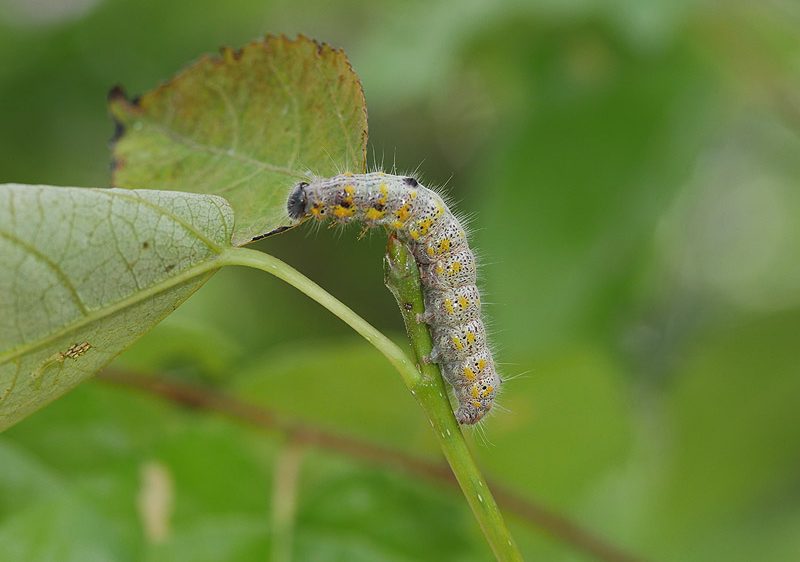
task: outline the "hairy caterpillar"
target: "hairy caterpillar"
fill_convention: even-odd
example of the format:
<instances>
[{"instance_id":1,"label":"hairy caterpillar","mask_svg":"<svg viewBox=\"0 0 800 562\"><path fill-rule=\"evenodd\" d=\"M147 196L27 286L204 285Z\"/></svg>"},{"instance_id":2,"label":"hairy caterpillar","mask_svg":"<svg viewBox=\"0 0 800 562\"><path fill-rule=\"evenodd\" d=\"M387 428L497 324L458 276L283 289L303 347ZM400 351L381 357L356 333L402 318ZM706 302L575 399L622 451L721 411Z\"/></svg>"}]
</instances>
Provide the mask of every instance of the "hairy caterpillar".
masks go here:
<instances>
[{"instance_id":1,"label":"hairy caterpillar","mask_svg":"<svg viewBox=\"0 0 800 562\"><path fill-rule=\"evenodd\" d=\"M383 226L393 232L410 247L419 267L425 300L425 313L419 317L431 327L435 347L429 359L440 364L443 374L453 388L459 405L455 415L460 424L475 424L491 409L501 381L495 370L493 359L487 344L485 330L481 315L480 295L476 285L476 265L462 226L437 193L423 186L414 178L376 172L365 174L344 174L297 184L287 200L287 212L292 219L298 221L310 218L321 220L331 219L339 223L362 222L367 227Z\"/></svg>"}]
</instances>

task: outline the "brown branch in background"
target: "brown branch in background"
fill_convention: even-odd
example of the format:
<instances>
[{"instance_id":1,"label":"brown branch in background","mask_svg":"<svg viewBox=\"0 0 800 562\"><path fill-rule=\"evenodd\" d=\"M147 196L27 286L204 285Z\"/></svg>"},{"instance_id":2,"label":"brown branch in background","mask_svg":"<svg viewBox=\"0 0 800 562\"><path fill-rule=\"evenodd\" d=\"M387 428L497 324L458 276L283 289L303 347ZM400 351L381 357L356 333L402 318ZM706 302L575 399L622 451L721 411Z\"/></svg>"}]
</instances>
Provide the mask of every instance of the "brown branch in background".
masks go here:
<instances>
[{"instance_id":1,"label":"brown branch in background","mask_svg":"<svg viewBox=\"0 0 800 562\"><path fill-rule=\"evenodd\" d=\"M101 380L121 386L132 388L187 406L212 411L265 430L282 433L295 445L305 444L396 469L400 469L415 476L421 476L432 482L443 483L457 491L458 485L448 466L355 438L330 432L283 418L264 408L250 404L228 395L155 376L148 376L116 370L106 370L97 377ZM525 522L544 530L557 539L606 562L644 562L642 558L625 551L583 528L569 519L552 511L533 501L522 498L509 489L490 480L489 484L500 506Z\"/></svg>"}]
</instances>

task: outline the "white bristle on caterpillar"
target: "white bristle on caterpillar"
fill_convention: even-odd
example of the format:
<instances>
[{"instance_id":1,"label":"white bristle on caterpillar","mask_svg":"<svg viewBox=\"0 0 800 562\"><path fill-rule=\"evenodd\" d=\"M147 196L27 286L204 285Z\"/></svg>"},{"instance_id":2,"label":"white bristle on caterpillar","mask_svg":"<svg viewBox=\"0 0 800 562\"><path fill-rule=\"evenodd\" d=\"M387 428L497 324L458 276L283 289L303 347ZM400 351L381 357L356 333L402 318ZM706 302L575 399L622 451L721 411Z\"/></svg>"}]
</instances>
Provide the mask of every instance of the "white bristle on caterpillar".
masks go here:
<instances>
[{"instance_id":1,"label":"white bristle on caterpillar","mask_svg":"<svg viewBox=\"0 0 800 562\"><path fill-rule=\"evenodd\" d=\"M287 212L293 220L300 221L310 218L322 221L328 219L344 224L358 220L368 227L384 226L409 246L419 267L425 302L425 313L419 317L431 327L434 345L430 360L439 364L446 379L452 386L459 404L455 416L460 424L475 424L491 409L501 382L488 347L481 312L480 294L476 286L476 264L463 227L438 194L422 185L415 178L374 172L366 174L345 174L298 183L293 189L287 201Z\"/></svg>"}]
</instances>

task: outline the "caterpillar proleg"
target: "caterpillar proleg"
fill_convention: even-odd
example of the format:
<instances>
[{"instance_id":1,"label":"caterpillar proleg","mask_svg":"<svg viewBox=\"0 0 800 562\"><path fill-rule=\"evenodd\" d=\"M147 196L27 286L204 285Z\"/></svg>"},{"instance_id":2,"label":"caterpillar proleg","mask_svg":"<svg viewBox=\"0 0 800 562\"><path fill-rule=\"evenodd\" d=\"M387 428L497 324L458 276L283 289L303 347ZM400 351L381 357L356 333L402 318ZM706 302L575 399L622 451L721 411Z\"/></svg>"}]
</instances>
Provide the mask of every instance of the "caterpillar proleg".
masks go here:
<instances>
[{"instance_id":1,"label":"caterpillar proleg","mask_svg":"<svg viewBox=\"0 0 800 562\"><path fill-rule=\"evenodd\" d=\"M287 203L287 212L293 220L300 221L310 218L321 220L329 219L339 223L361 222L367 227L386 227L410 247L419 267L425 300L425 313L419 318L430 326L435 345L430 360L440 364L444 376L453 388L459 405L455 415L460 424L474 424L490 411L501 382L488 347L481 312L480 294L476 286L476 264L463 227L438 194L422 185L414 178L375 172L366 174L341 174L331 178L321 178L297 184L290 193Z\"/></svg>"}]
</instances>

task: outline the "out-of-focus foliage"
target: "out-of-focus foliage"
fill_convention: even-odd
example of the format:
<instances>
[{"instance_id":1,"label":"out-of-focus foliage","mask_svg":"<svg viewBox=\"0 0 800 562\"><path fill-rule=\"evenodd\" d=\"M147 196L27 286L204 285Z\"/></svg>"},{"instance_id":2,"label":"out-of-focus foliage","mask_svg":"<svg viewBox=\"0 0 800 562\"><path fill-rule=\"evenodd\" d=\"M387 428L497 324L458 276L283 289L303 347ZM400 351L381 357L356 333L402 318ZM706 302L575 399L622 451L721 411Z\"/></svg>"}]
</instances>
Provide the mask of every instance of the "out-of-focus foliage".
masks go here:
<instances>
[{"instance_id":1,"label":"out-of-focus foliage","mask_svg":"<svg viewBox=\"0 0 800 562\"><path fill-rule=\"evenodd\" d=\"M800 552L800 260L800 35L800 8L788 1L749 2L521 1L344 2L174 2L111 0L48 2L0 1L0 180L8 182L102 185L109 181L107 144L114 130L105 112L105 91L120 82L133 94L144 91L217 44L240 45L265 32L303 33L345 49L363 82L370 112L371 152L379 165L420 170L428 182L444 184L473 223L498 356L509 380L500 411L485 424L490 446L476 439L476 451L491 476L560 510L618 543L656 560L794 561ZM0 549L17 559L42 560L58 545L61 560L251 560L268 550L273 471L281 442L203 412L190 412L91 382L0 436ZM225 389L288 415L425 455L437 455L427 423L381 356L292 289L255 271L221 271L198 294L120 360L142 371L167 371ZM490 556L461 498L419 481L312 450L301 467L294 545L296 559L401 560L482 560ZM380 328L402 335L399 316L381 282L382 237L300 230L258 243L308 274ZM136 507L151 474L164 474L173 500L166 535L154 535ZM515 523L514 534L531 560L585 560L571 548Z\"/></svg>"}]
</instances>

